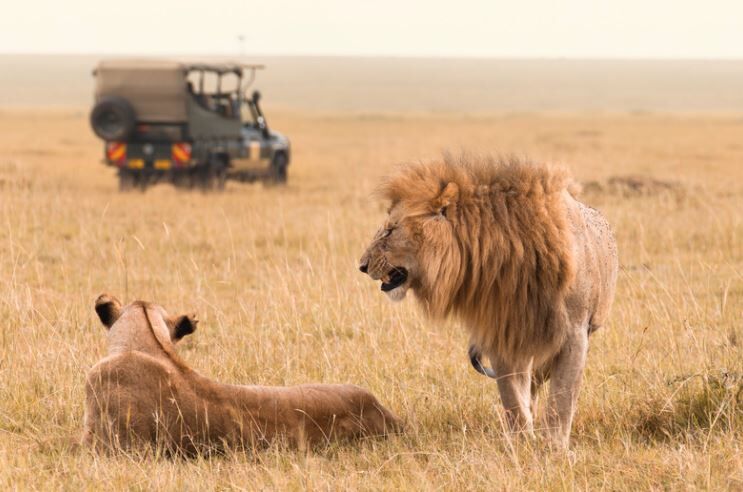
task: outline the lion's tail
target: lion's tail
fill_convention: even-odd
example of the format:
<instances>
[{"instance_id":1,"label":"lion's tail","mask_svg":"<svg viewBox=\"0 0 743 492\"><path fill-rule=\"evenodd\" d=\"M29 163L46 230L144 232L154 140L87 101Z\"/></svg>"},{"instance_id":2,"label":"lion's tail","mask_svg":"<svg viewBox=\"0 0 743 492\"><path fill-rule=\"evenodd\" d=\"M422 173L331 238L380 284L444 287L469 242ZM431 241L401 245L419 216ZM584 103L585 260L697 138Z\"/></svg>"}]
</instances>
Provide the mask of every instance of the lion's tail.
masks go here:
<instances>
[{"instance_id":1,"label":"lion's tail","mask_svg":"<svg viewBox=\"0 0 743 492\"><path fill-rule=\"evenodd\" d=\"M482 364L481 359L482 355L478 347L473 344L471 344L469 348L468 353L471 364L476 371L483 375L487 376L491 378L497 378L495 371L491 368L486 367Z\"/></svg>"}]
</instances>

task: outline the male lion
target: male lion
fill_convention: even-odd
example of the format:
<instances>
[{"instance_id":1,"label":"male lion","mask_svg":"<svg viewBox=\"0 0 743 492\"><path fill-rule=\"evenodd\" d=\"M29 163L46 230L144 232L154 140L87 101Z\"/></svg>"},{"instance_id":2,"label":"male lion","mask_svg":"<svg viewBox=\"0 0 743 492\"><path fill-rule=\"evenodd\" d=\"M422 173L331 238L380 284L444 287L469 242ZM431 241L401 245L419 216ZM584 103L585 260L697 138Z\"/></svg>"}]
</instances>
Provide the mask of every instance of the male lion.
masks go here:
<instances>
[{"instance_id":1,"label":"male lion","mask_svg":"<svg viewBox=\"0 0 743 492\"><path fill-rule=\"evenodd\" d=\"M98 298L95 308L101 321L108 329L108 355L92 368L87 375L83 444L102 445L105 449L130 448L143 444L160 444L165 451L192 454L199 451L221 450L225 447L259 447L277 438L298 446L341 439L383 435L399 427L398 420L368 391L357 386L320 384L284 387L242 386L217 383L190 369L175 351L175 343L195 330L197 321L194 316L171 317L158 305L137 301L122 307L118 300L105 294Z\"/></svg>"},{"instance_id":2,"label":"male lion","mask_svg":"<svg viewBox=\"0 0 743 492\"><path fill-rule=\"evenodd\" d=\"M391 203L387 219L360 260L360 270L381 282L381 289L393 300L402 300L410 288L430 316L440 318L453 314L465 322L471 335L470 358L477 370L496 378L510 428L533 434L533 409L538 388L551 377L547 416L550 433L557 445L567 447L588 346L588 336L606 322L614 294L618 265L616 245L608 224L599 212L577 201L568 189L572 182L563 170L516 161L462 158L460 163L447 156L441 162L410 165L383 183L381 192ZM493 370L480 366L480 353L489 357Z\"/></svg>"}]
</instances>

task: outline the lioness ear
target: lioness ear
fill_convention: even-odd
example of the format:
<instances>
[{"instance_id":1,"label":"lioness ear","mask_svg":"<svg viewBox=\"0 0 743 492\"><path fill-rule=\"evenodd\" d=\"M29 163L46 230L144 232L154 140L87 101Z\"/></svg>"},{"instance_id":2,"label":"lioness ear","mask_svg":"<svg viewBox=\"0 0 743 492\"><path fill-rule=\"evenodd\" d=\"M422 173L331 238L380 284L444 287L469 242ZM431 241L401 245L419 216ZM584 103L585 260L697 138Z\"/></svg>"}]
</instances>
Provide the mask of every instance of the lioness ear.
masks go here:
<instances>
[{"instance_id":1,"label":"lioness ear","mask_svg":"<svg viewBox=\"0 0 743 492\"><path fill-rule=\"evenodd\" d=\"M99 318L103 325L109 328L114 324L121 314L121 303L113 296L104 293L98 297L95 303L95 310Z\"/></svg>"},{"instance_id":2,"label":"lioness ear","mask_svg":"<svg viewBox=\"0 0 743 492\"><path fill-rule=\"evenodd\" d=\"M438 197L434 201L434 208L437 213L445 215L448 207L455 205L459 197L459 188L457 184L453 182L449 182L443 189Z\"/></svg>"},{"instance_id":3,"label":"lioness ear","mask_svg":"<svg viewBox=\"0 0 743 492\"><path fill-rule=\"evenodd\" d=\"M184 315L177 317L174 321L174 326L172 336L172 341L178 341L184 337L192 333L196 330L198 322L196 316L193 312L192 314Z\"/></svg>"}]
</instances>

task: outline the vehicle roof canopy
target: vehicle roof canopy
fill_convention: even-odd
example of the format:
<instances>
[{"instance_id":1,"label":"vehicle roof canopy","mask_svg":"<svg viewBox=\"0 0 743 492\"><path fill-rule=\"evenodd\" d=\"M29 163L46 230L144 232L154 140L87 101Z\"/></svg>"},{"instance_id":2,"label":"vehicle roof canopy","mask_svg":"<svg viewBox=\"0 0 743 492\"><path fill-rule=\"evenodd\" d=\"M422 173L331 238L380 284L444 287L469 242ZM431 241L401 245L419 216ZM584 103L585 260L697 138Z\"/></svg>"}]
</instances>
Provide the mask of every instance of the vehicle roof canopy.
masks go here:
<instances>
[{"instance_id":1,"label":"vehicle roof canopy","mask_svg":"<svg viewBox=\"0 0 743 492\"><path fill-rule=\"evenodd\" d=\"M133 106L138 120L152 122L178 122L185 121L187 117L187 90L185 78L187 71L183 63L148 60L111 60L101 62L94 71L96 78L96 100L103 96L117 96L125 98Z\"/></svg>"},{"instance_id":2,"label":"vehicle roof canopy","mask_svg":"<svg viewBox=\"0 0 743 492\"><path fill-rule=\"evenodd\" d=\"M214 72L220 75L231 73L241 76L244 68L254 69L263 67L259 65L249 65L233 63L197 63L191 64L174 61L143 59L114 59L101 61L93 72L96 77L96 87L95 94L96 100L103 96L118 96L127 99L133 107L139 121L156 122L179 122L187 120L187 100L189 96L187 88L187 76L189 72L196 71Z\"/></svg>"}]
</instances>

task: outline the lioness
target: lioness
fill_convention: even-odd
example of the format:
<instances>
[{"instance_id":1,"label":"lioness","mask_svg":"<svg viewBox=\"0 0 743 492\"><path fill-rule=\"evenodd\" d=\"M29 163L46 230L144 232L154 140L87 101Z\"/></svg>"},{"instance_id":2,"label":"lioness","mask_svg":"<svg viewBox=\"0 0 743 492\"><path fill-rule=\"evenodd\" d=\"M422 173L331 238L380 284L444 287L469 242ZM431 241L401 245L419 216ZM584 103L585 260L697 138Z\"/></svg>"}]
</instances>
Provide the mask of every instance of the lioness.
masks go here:
<instances>
[{"instance_id":1,"label":"lioness","mask_svg":"<svg viewBox=\"0 0 743 492\"><path fill-rule=\"evenodd\" d=\"M175 351L175 343L195 330L197 322L193 315L170 317L161 306L138 300L123 307L117 299L105 294L96 300L95 309L103 325L108 328L108 355L92 368L87 376L83 443L111 448L128 448L145 443L162 445L165 451L191 453L233 447L258 447L278 438L299 446L338 439L383 435L399 426L397 418L384 408L370 392L357 386L319 384L288 387L240 386L217 383L190 369Z\"/></svg>"},{"instance_id":2,"label":"lioness","mask_svg":"<svg viewBox=\"0 0 743 492\"><path fill-rule=\"evenodd\" d=\"M446 155L442 162L408 166L384 182L381 192L390 203L387 219L361 258L359 270L382 282L381 289L390 299L400 301L410 288L430 316L442 318L452 313L465 322L471 336L470 361L480 371L496 378L510 427L532 433L537 389L551 377L547 416L550 431L557 444L567 447L587 353L589 335L606 322L614 294L618 267L617 248L609 226L599 212L582 204L568 190L571 181L565 171L514 160L474 159L455 160ZM494 369L485 369L480 363L480 353L488 357Z\"/></svg>"}]
</instances>

